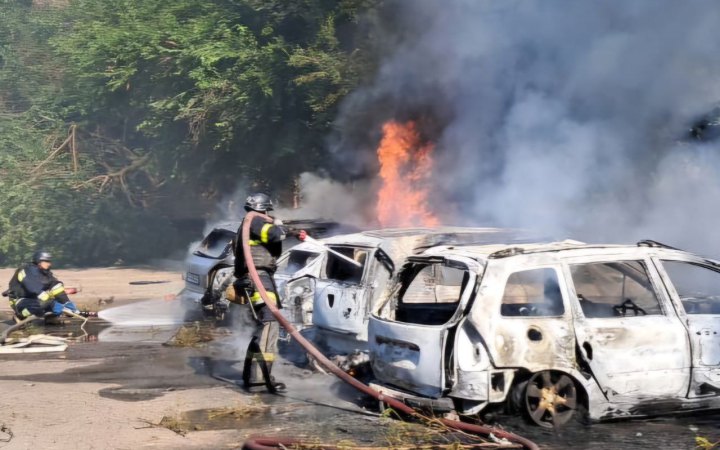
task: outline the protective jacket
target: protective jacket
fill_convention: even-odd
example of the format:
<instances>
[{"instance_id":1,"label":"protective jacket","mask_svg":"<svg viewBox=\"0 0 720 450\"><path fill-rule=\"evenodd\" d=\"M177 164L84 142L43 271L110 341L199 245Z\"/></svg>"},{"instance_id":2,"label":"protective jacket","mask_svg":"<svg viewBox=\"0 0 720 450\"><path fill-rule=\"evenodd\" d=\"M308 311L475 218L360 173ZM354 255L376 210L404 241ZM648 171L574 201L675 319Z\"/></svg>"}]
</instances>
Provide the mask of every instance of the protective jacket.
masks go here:
<instances>
[{"instance_id":1,"label":"protective jacket","mask_svg":"<svg viewBox=\"0 0 720 450\"><path fill-rule=\"evenodd\" d=\"M277 259L282 254L282 242L286 236L286 232L281 226L270 223L259 217L254 217L251 221L249 243L253 260L257 269L262 269L274 273ZM235 275L237 279L246 276L248 272L242 245L242 231L244 218L237 232L233 245L235 257Z\"/></svg>"},{"instance_id":2,"label":"protective jacket","mask_svg":"<svg viewBox=\"0 0 720 450\"><path fill-rule=\"evenodd\" d=\"M16 270L9 284L9 295L12 300L18 300L24 298L36 298L42 302L48 302L54 299L64 305L69 299L63 285L53 274L51 270L43 270L37 264L29 263Z\"/></svg>"}]
</instances>

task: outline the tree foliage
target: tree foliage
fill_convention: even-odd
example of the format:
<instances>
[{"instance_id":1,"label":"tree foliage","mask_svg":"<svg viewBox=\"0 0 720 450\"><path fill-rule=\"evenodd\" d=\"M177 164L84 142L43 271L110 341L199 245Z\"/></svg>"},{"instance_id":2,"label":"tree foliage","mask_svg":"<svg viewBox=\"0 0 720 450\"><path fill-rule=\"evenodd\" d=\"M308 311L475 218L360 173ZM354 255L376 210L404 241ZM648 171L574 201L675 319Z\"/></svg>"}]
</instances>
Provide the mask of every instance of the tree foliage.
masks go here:
<instances>
[{"instance_id":1,"label":"tree foliage","mask_svg":"<svg viewBox=\"0 0 720 450\"><path fill-rule=\"evenodd\" d=\"M202 200L214 202L242 181L267 186L277 191L287 188L296 174L322 166L327 159L324 143L341 99L374 69L360 17L376 4L371 0L175 0L72 0L59 6L38 8L31 0L0 0L0 190L0 264L15 263L40 245L52 249L78 264L139 260L177 246L179 237L172 222L184 205ZM75 149L79 155L79 167L73 167L67 148L46 162L73 126L76 131Z\"/></svg>"}]
</instances>

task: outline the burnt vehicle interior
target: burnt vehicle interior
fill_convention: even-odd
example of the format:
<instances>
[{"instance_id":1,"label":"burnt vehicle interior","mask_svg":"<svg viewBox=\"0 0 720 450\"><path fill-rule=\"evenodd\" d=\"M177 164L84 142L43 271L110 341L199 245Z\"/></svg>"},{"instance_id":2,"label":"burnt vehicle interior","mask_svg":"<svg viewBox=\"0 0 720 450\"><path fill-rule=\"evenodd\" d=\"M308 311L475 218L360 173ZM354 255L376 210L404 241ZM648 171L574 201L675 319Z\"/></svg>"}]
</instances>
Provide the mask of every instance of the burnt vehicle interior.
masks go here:
<instances>
[{"instance_id":1,"label":"burnt vehicle interior","mask_svg":"<svg viewBox=\"0 0 720 450\"><path fill-rule=\"evenodd\" d=\"M346 261L330 252L328 252L325 270L326 278L332 280L348 284L360 284L365 270L369 250L360 248L337 246L330 246L331 249L348 257L361 264L360 266L350 264Z\"/></svg>"},{"instance_id":2,"label":"burnt vehicle interior","mask_svg":"<svg viewBox=\"0 0 720 450\"><path fill-rule=\"evenodd\" d=\"M312 262L313 262L321 253L301 250L291 250L286 258L279 259L276 273L283 275L292 275Z\"/></svg>"},{"instance_id":3,"label":"burnt vehicle interior","mask_svg":"<svg viewBox=\"0 0 720 450\"><path fill-rule=\"evenodd\" d=\"M663 314L660 304L650 279L644 261L622 261L620 262L606 262L582 264L574 264L570 266L572 277L580 305L584 315L588 318L600 318L653 315L659 315Z\"/></svg>"},{"instance_id":4,"label":"burnt vehicle interior","mask_svg":"<svg viewBox=\"0 0 720 450\"><path fill-rule=\"evenodd\" d=\"M454 267L438 264L414 263L404 269L402 277L402 284L395 307L395 321L425 325L441 325L447 323L453 316L458 306L463 291L469 279L467 271Z\"/></svg>"},{"instance_id":5,"label":"burnt vehicle interior","mask_svg":"<svg viewBox=\"0 0 720 450\"><path fill-rule=\"evenodd\" d=\"M235 236L235 232L221 228L215 228L205 237L194 251L193 254L198 256L215 259L223 259L228 256L228 255L231 250L230 242L231 243Z\"/></svg>"},{"instance_id":6,"label":"burnt vehicle interior","mask_svg":"<svg viewBox=\"0 0 720 450\"><path fill-rule=\"evenodd\" d=\"M662 260L663 266L670 277L687 314L697 315L702 314L720 314L720 272L705 266L681 261Z\"/></svg>"},{"instance_id":7,"label":"burnt vehicle interior","mask_svg":"<svg viewBox=\"0 0 720 450\"><path fill-rule=\"evenodd\" d=\"M548 268L519 271L511 274L507 281L501 305L501 315L506 317L527 316L541 317L554 316L560 316L564 314L564 306L556 271Z\"/></svg>"}]
</instances>

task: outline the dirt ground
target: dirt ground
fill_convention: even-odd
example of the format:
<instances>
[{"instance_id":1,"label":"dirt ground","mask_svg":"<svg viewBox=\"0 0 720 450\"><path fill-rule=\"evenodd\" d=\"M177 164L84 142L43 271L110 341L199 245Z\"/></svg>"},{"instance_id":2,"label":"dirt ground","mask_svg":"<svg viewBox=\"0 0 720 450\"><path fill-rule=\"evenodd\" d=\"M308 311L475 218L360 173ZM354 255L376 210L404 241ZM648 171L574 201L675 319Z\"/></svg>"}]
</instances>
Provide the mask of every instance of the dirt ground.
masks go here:
<instances>
[{"instance_id":1,"label":"dirt ground","mask_svg":"<svg viewBox=\"0 0 720 450\"><path fill-rule=\"evenodd\" d=\"M55 276L67 286L79 289L78 293L72 296L73 301L79 306L96 310L153 298L168 298L182 289L183 283L180 272L150 269L113 267L111 268L74 269L52 269ZM0 282L3 287L13 274L15 269L0 269ZM9 305L3 300L0 305L0 311L10 311Z\"/></svg>"},{"instance_id":2,"label":"dirt ground","mask_svg":"<svg viewBox=\"0 0 720 450\"><path fill-rule=\"evenodd\" d=\"M236 405L247 400L217 383L209 383L200 390L169 390L151 401L133 402L119 401L99 395L100 390L118 386L115 381L108 383L84 379L83 370L95 367L113 357L114 350L109 348L98 352L91 345L80 343L61 354L12 356L0 355L0 390L1 394L0 423L4 428L0 435L0 448L122 448L155 447L160 448L205 447L205 438L183 437L169 430L148 425L159 422L163 416L183 410ZM126 268L102 268L79 270L54 270L56 276L68 286L77 287L81 291L71 298L83 309L100 310L141 300L170 298L181 289L183 283L179 272ZM148 370L155 370L153 354L148 351L145 364ZM14 269L0 269L0 280L9 280ZM9 314L10 308L4 298L0 304L0 311ZM63 378L63 374L75 371L72 382ZM135 284L129 283L147 281L159 283ZM30 381L40 376L43 381Z\"/></svg>"},{"instance_id":3,"label":"dirt ground","mask_svg":"<svg viewBox=\"0 0 720 450\"><path fill-rule=\"evenodd\" d=\"M349 423L356 423L354 429L361 430L360 441L378 435L378 418L376 413L365 411L358 405L353 391L342 393L344 388L325 375L312 373L287 362L277 363L273 373L288 385L287 394L247 393L232 382L240 380L248 333L244 330L209 330L211 342L199 342L197 346L167 345L182 325L135 328L109 327L97 319L87 326L90 335L71 344L66 352L29 355L0 355L0 449L58 449L217 448L238 448L249 435L260 434L338 440L348 437ZM82 308L101 310L132 304L155 305L165 309L184 285L179 272L130 268L104 268L80 270L54 270L56 276L66 284L82 290L71 298ZM79 336L78 322L71 319L62 325L40 327L39 332L63 336ZM0 302L0 319L9 327L10 307L3 298ZM13 269L0 269L0 280L10 280ZM195 330L196 325L188 325L185 329Z\"/></svg>"},{"instance_id":4,"label":"dirt ground","mask_svg":"<svg viewBox=\"0 0 720 450\"><path fill-rule=\"evenodd\" d=\"M289 436L319 443L341 443L382 448L407 448L408 443L432 439L439 432L380 416L374 403L330 376L311 372L297 362L303 356L292 345L281 345L281 357L272 372L289 387L283 395L244 391L235 384L240 380L248 330L238 326L218 328L195 322L133 327L112 326L99 320L91 321L82 334L77 321L70 320L60 325L39 327L38 332L73 338L66 352L29 355L0 355L0 449L128 449L147 448L170 449L202 449L238 448L249 435ZM498 417L503 427L534 440L544 449L585 448L696 449L696 437L706 438L710 444L720 441L720 413L706 413L698 415L578 426L557 432L529 426L517 417ZM56 270L56 275L68 285L82 289L72 297L79 306L94 310L129 306L140 311L163 311L178 304L174 296L183 285L179 272L136 268L110 268L78 270ZM10 310L6 300L0 299L0 320L8 319ZM9 280L13 270L0 268L0 280Z\"/></svg>"}]
</instances>

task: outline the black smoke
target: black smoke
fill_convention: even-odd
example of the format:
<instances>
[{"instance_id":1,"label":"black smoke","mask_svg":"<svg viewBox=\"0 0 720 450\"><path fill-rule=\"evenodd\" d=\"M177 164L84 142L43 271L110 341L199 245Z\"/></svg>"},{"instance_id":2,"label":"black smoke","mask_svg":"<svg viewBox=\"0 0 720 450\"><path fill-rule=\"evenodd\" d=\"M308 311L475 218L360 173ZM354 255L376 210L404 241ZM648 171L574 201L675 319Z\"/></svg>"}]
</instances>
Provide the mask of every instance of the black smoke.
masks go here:
<instances>
[{"instance_id":1,"label":"black smoke","mask_svg":"<svg viewBox=\"0 0 720 450\"><path fill-rule=\"evenodd\" d=\"M596 241L631 241L647 237L711 253L720 254L720 240L711 233L720 216L720 155L717 141L688 139L692 122L714 110L720 99L720 60L717 55L719 40L720 2L647 0L628 2L505 1L449 0L386 1L376 30L385 44L382 63L373 81L349 96L344 103L333 145L335 153L355 177L373 174L381 123L390 119L422 118L428 124L426 133L437 143L433 209L453 223L539 228L544 233Z\"/></svg>"}]
</instances>

